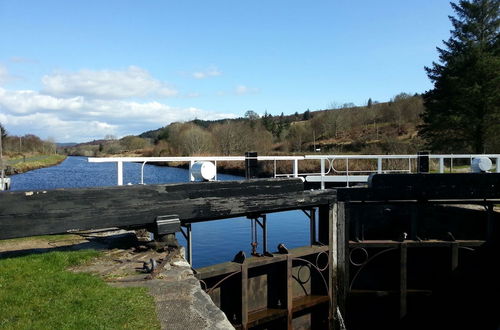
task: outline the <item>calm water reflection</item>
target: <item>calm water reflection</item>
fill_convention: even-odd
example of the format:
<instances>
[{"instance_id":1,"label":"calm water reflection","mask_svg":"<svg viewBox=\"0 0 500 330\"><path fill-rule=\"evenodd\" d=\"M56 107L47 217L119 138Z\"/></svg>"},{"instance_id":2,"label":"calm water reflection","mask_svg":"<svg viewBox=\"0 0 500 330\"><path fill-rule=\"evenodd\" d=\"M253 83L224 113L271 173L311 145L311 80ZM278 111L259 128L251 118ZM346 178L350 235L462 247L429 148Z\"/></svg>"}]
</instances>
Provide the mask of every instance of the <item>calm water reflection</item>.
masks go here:
<instances>
[{"instance_id":1,"label":"calm water reflection","mask_svg":"<svg viewBox=\"0 0 500 330\"><path fill-rule=\"evenodd\" d=\"M116 165L112 163L88 163L87 157L68 157L64 162L56 166L32 171L22 174L12 176L12 190L34 190L62 188L78 188L116 185ZM193 224L193 257L194 267L201 267L221 262L230 261L239 250L243 250L250 255L250 220L243 218L229 219ZM291 211L268 215L268 245L272 251L279 243L283 243L290 248L306 245L308 241L308 218L300 211ZM144 172L144 183L149 184L188 182L188 170L151 165L146 165ZM140 172L141 164L135 163L124 163L124 183L138 184L140 180ZM218 180L241 180L238 176L219 174ZM178 238L181 244L185 245L184 237L179 233Z\"/></svg>"}]
</instances>

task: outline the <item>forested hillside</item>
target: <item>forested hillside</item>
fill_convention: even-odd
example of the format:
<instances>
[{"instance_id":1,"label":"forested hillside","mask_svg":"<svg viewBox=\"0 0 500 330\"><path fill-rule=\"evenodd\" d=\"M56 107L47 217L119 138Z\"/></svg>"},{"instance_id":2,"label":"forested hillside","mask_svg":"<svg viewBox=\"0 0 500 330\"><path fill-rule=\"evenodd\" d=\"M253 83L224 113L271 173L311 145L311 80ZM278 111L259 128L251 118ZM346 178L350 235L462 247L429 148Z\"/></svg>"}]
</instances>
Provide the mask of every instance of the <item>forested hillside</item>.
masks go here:
<instances>
[{"instance_id":1,"label":"forested hillside","mask_svg":"<svg viewBox=\"0 0 500 330\"><path fill-rule=\"evenodd\" d=\"M138 154L148 156L233 155L241 155L246 151L252 150L264 154L291 153L310 153L314 152L333 153L413 153L423 146L417 135L417 127L420 123L420 115L423 111L423 101L421 96L401 93L388 102L382 103L368 101L366 106L359 107L349 104L318 111L306 111L302 113L272 115L265 112L262 116L249 109L243 118L212 121L195 120L187 122L177 122L158 129L145 132L137 136L127 136L121 139L110 136L100 140L64 148L67 153L88 156L96 156L110 154Z\"/></svg>"},{"instance_id":2,"label":"forested hillside","mask_svg":"<svg viewBox=\"0 0 500 330\"><path fill-rule=\"evenodd\" d=\"M390 102L380 103L369 101L366 106L358 107L350 105L317 111L275 116L265 113L261 117L253 111L247 111L245 118L234 119L214 122L197 120L185 123L174 123L160 129L143 133L140 137L151 139L154 146L150 154L155 156L216 154L221 155L240 155L249 150L255 150L262 154L285 152L310 153L315 151L341 153L357 152L368 153L412 153L421 147L422 142L417 136L416 126L420 124L420 115L423 111L422 98L418 95L411 96L403 93L393 98Z\"/></svg>"}]
</instances>

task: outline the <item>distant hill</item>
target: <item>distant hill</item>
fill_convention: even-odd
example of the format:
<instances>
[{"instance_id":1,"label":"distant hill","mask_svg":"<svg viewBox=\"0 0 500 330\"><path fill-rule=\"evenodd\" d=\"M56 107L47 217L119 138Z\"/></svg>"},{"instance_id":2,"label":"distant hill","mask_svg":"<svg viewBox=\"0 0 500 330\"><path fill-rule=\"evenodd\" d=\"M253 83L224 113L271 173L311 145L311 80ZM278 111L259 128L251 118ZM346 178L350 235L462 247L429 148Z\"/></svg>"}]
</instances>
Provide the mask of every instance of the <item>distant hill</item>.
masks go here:
<instances>
[{"instance_id":1,"label":"distant hill","mask_svg":"<svg viewBox=\"0 0 500 330\"><path fill-rule=\"evenodd\" d=\"M66 143L56 143L56 146L59 147L71 147L76 145L79 143L73 142L70 142Z\"/></svg>"},{"instance_id":2,"label":"distant hill","mask_svg":"<svg viewBox=\"0 0 500 330\"><path fill-rule=\"evenodd\" d=\"M64 147L67 154L89 155L106 155L132 153L149 156L230 155L240 155L249 150L256 151L262 154L283 154L296 153L301 154L313 152L330 153L401 154L413 153L422 148L423 142L417 134L424 108L422 98L419 94L412 95L400 93L388 102L368 101L366 106L357 106L351 103L333 108L314 111L307 110L301 113L273 115L266 113L260 116L252 110L247 111L244 118L213 120L203 120L197 119L187 122L175 122L163 127L147 131L137 136L129 136L118 139L109 139L97 140Z\"/></svg>"},{"instance_id":3,"label":"distant hill","mask_svg":"<svg viewBox=\"0 0 500 330\"><path fill-rule=\"evenodd\" d=\"M199 119L183 123L173 123L160 128L142 133L138 137L150 139L155 145L152 155L182 155L205 154L237 155L248 150L254 150L261 153L292 152L304 153L318 151L332 153L413 153L423 146L423 142L418 136L418 126L421 122L420 115L424 109L422 97L418 94L412 95L401 92L388 102L368 101L366 106L359 106L349 103L334 108L290 114L272 115L266 113L262 116L248 110L246 118L207 121Z\"/></svg>"}]
</instances>

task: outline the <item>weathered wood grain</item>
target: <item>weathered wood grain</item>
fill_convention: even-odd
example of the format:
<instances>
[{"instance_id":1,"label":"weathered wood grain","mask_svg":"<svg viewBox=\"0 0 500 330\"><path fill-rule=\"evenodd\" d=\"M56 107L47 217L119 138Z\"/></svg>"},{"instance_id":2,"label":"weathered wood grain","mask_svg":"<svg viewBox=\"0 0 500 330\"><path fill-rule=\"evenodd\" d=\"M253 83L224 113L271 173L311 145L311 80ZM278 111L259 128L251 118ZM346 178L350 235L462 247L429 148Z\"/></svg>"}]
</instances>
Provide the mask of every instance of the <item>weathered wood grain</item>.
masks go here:
<instances>
[{"instance_id":1,"label":"weathered wood grain","mask_svg":"<svg viewBox=\"0 0 500 330\"><path fill-rule=\"evenodd\" d=\"M500 174L496 173L456 173L454 174L376 174L371 177L369 188L358 188L354 189L344 188L338 189L337 194L338 201L371 201L412 200L428 201L433 200L500 200Z\"/></svg>"},{"instance_id":2,"label":"weathered wood grain","mask_svg":"<svg viewBox=\"0 0 500 330\"><path fill-rule=\"evenodd\" d=\"M188 223L241 216L256 213L268 213L326 204L333 202L335 198L335 191L330 190L318 191L303 191L303 182L299 179L267 179L261 180L153 185L122 186L78 189L60 189L44 191L18 192L5 192L0 195L0 239L47 234L61 233L75 229L90 229L114 227L139 227L152 224L157 216L174 214L179 216L182 223Z\"/></svg>"}]
</instances>

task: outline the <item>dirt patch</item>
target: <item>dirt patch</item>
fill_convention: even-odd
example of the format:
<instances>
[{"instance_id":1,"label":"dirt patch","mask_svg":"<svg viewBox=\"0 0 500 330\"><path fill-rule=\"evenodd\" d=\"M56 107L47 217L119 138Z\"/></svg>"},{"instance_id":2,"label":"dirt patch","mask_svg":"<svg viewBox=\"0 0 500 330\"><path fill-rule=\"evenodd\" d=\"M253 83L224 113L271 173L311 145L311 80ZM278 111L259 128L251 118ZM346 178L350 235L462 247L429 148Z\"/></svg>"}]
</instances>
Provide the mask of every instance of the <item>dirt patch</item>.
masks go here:
<instances>
[{"instance_id":1,"label":"dirt patch","mask_svg":"<svg viewBox=\"0 0 500 330\"><path fill-rule=\"evenodd\" d=\"M138 244L138 239L134 232L122 230L109 230L105 231L100 231L96 232L84 231L73 234L61 235L52 235L31 237L7 240L0 241L0 258L21 256L31 254L43 253L55 251L66 251L87 249L106 250L121 248L127 248Z\"/></svg>"}]
</instances>

